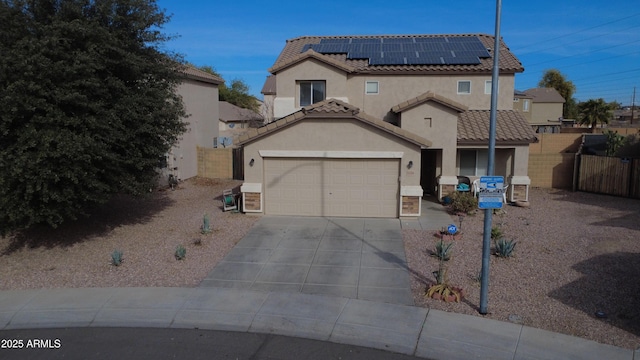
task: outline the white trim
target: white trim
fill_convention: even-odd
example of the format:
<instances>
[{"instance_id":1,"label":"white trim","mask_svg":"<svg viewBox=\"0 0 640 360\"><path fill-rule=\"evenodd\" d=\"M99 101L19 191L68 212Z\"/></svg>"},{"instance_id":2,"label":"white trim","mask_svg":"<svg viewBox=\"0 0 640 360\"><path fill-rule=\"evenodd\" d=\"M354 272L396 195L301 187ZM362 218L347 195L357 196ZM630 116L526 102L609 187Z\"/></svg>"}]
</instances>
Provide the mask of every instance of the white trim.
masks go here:
<instances>
[{"instance_id":1,"label":"white trim","mask_svg":"<svg viewBox=\"0 0 640 360\"><path fill-rule=\"evenodd\" d=\"M291 157L304 158L380 158L396 158L401 159L405 152L394 152L372 151L315 151L293 150L259 150L260 157L293 158Z\"/></svg>"},{"instance_id":2,"label":"white trim","mask_svg":"<svg viewBox=\"0 0 640 360\"><path fill-rule=\"evenodd\" d=\"M368 95L375 95L379 94L379 81L365 81L365 94ZM369 92L368 89L368 84L372 83L371 84L375 83L376 85L376 91L374 92Z\"/></svg>"},{"instance_id":3,"label":"white trim","mask_svg":"<svg viewBox=\"0 0 640 360\"><path fill-rule=\"evenodd\" d=\"M460 95L467 95L471 94L471 88L472 84L471 80L458 80L457 83L457 94ZM460 83L463 82L468 82L469 84L469 91L467 92L460 92Z\"/></svg>"},{"instance_id":4,"label":"white trim","mask_svg":"<svg viewBox=\"0 0 640 360\"><path fill-rule=\"evenodd\" d=\"M243 183L240 188L240 192L261 193L262 193L262 183Z\"/></svg>"},{"instance_id":5,"label":"white trim","mask_svg":"<svg viewBox=\"0 0 640 360\"><path fill-rule=\"evenodd\" d=\"M492 86L492 80L485 80L485 83L484 94L491 94ZM488 85L488 90L487 88Z\"/></svg>"},{"instance_id":6,"label":"white trim","mask_svg":"<svg viewBox=\"0 0 640 360\"><path fill-rule=\"evenodd\" d=\"M403 196L417 196L422 197L423 195L423 190L421 186L401 186L400 192L402 197Z\"/></svg>"}]
</instances>

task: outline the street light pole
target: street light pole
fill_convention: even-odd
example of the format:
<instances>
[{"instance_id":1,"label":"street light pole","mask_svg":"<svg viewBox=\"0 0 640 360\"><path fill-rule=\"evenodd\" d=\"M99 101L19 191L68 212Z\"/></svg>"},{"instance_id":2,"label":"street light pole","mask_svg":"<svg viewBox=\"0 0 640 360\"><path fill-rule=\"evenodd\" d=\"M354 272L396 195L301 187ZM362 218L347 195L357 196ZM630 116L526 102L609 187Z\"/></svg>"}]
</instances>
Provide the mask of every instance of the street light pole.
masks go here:
<instances>
[{"instance_id":1,"label":"street light pole","mask_svg":"<svg viewBox=\"0 0 640 360\"><path fill-rule=\"evenodd\" d=\"M488 157L487 176L494 176L495 153L497 102L498 97L499 71L500 34L501 0L497 0L496 7L495 34L495 39L493 53L493 62L491 92L490 122L489 131L489 142ZM482 258L480 305L479 312L484 315L488 312L487 308L488 298L489 270L491 242L492 213L493 209L485 209Z\"/></svg>"}]
</instances>

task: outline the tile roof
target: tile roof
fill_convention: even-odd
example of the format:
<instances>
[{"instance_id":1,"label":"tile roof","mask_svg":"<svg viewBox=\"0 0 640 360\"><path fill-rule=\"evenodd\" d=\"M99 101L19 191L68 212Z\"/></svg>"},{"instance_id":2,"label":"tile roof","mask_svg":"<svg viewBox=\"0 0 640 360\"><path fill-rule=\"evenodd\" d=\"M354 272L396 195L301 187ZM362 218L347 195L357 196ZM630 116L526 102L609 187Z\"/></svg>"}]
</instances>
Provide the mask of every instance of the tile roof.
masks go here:
<instances>
[{"instance_id":1,"label":"tile roof","mask_svg":"<svg viewBox=\"0 0 640 360\"><path fill-rule=\"evenodd\" d=\"M264 95L276 95L276 76L272 75L268 75L262 88L261 93Z\"/></svg>"},{"instance_id":2,"label":"tile roof","mask_svg":"<svg viewBox=\"0 0 640 360\"><path fill-rule=\"evenodd\" d=\"M391 108L391 111L395 113L399 113L429 101L433 101L441 104L445 106L461 112L468 110L468 107L464 105L454 101L442 96L429 91L429 92L424 93L415 98L406 101L395 106Z\"/></svg>"},{"instance_id":3,"label":"tile roof","mask_svg":"<svg viewBox=\"0 0 640 360\"><path fill-rule=\"evenodd\" d=\"M480 58L480 64L466 65L370 65L368 59L347 59L347 54L320 54L312 50L300 53L306 44L319 44L322 39L363 39L380 38L387 39L412 37L419 38L474 37L478 38L486 48L493 54L494 36L483 34L453 34L451 35L393 35L349 36L305 36L287 40L285 46L269 72L275 73L305 58L307 53L312 53L314 58L327 62L332 61L334 65L340 64L346 69L358 73L408 73L416 74L427 73L432 74L461 73L459 72L470 73L478 72L489 73L493 70L493 58ZM501 40L499 68L502 73L515 73L524 71L522 64Z\"/></svg>"},{"instance_id":4,"label":"tile roof","mask_svg":"<svg viewBox=\"0 0 640 360\"><path fill-rule=\"evenodd\" d=\"M292 124L306 118L323 118L327 119L334 118L350 118L355 119L386 132L422 147L428 147L432 145L430 141L413 133L364 113L358 108L354 106L336 99L328 99L321 102L305 107L298 111L285 117L257 129L251 129L244 135L239 138L239 145L242 145L267 135L272 132Z\"/></svg>"},{"instance_id":5,"label":"tile roof","mask_svg":"<svg viewBox=\"0 0 640 360\"><path fill-rule=\"evenodd\" d=\"M221 121L225 122L237 122L263 120L263 117L259 114L251 110L242 108L225 101L219 101L219 117Z\"/></svg>"},{"instance_id":6,"label":"tile roof","mask_svg":"<svg viewBox=\"0 0 640 360\"><path fill-rule=\"evenodd\" d=\"M564 103L565 101L561 94L554 88L534 88L526 90L525 89L525 93L533 97L533 102L544 103Z\"/></svg>"},{"instance_id":7,"label":"tile roof","mask_svg":"<svg viewBox=\"0 0 640 360\"><path fill-rule=\"evenodd\" d=\"M186 77L193 80L205 82L218 85L224 83L223 79L219 77L204 71L198 69L191 66L187 66L182 69L182 73L186 75Z\"/></svg>"},{"instance_id":8,"label":"tile roof","mask_svg":"<svg viewBox=\"0 0 640 360\"><path fill-rule=\"evenodd\" d=\"M355 72L355 68L347 63L347 61L342 61L339 59L332 58L331 56L323 55L311 49L305 52L297 54L275 64L272 68L268 69L269 72L274 73L291 66L308 59L311 58L315 59L341 69L346 72L350 73ZM346 55L342 54L345 56L346 60Z\"/></svg>"},{"instance_id":9,"label":"tile roof","mask_svg":"<svg viewBox=\"0 0 640 360\"><path fill-rule=\"evenodd\" d=\"M525 144L535 142L537 138L530 125L520 112L513 110L498 110L496 116L496 144L500 145L513 144ZM489 140L490 110L469 110L458 115L458 135L457 139L459 145L487 144Z\"/></svg>"}]
</instances>

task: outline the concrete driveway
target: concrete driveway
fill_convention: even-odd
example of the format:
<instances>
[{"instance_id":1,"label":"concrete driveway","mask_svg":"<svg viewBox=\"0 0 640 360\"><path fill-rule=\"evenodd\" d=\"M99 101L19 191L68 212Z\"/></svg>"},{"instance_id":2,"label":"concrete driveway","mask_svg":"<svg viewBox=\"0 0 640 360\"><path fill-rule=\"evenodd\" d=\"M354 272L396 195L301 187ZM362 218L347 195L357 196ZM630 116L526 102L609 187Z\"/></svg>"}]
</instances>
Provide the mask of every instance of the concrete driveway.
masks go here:
<instances>
[{"instance_id":1,"label":"concrete driveway","mask_svg":"<svg viewBox=\"0 0 640 360\"><path fill-rule=\"evenodd\" d=\"M340 218L283 217L263 216L249 232L209 274L201 283L200 287L215 287L238 288L264 291L293 292L328 295L390 303L409 305L414 305L410 289L410 281L402 237L400 219Z\"/></svg>"}]
</instances>

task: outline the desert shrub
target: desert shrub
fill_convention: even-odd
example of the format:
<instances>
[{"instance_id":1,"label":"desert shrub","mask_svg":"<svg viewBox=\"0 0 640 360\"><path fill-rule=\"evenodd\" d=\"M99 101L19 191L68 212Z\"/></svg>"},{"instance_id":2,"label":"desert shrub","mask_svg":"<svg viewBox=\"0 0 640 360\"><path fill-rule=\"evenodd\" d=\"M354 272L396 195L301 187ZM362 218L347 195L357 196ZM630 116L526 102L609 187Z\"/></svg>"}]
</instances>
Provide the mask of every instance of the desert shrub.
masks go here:
<instances>
[{"instance_id":1,"label":"desert shrub","mask_svg":"<svg viewBox=\"0 0 640 360\"><path fill-rule=\"evenodd\" d=\"M491 239L494 240L502 239L503 235L501 228L497 226L493 226L491 229Z\"/></svg>"},{"instance_id":2,"label":"desert shrub","mask_svg":"<svg viewBox=\"0 0 640 360\"><path fill-rule=\"evenodd\" d=\"M455 213L462 213L466 214L470 213L474 211L478 208L478 201L476 197L472 194L468 192L456 192L449 194L451 200L450 207L451 211Z\"/></svg>"}]
</instances>

